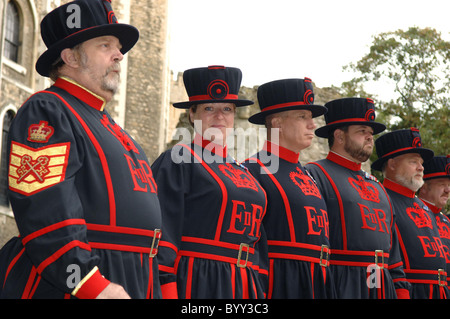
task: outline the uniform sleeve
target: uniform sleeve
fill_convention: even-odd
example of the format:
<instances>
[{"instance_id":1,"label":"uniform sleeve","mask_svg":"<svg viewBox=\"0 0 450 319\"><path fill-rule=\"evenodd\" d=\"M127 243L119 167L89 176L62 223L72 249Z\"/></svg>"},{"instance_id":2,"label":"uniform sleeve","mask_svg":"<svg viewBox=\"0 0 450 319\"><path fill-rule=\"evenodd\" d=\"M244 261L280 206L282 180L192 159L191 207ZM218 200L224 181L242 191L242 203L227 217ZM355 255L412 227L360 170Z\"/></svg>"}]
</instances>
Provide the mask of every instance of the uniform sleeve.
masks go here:
<instances>
[{"instance_id":1,"label":"uniform sleeve","mask_svg":"<svg viewBox=\"0 0 450 319\"><path fill-rule=\"evenodd\" d=\"M99 258L91 254L91 249L86 237L86 227L83 208L75 184L77 172L83 163L84 151L83 146L73 133L73 125L69 120L60 101L49 94L40 93L29 99L19 110L11 126L8 142L9 164L8 178L9 190L8 194L25 250L39 275L64 293L73 293L75 288L78 287L76 296L85 296L94 299L110 282L102 276L96 267Z\"/></svg>"},{"instance_id":2,"label":"uniform sleeve","mask_svg":"<svg viewBox=\"0 0 450 319\"><path fill-rule=\"evenodd\" d=\"M267 238L264 226L264 223L262 223L261 228L261 233L260 238L256 245L255 250L256 261L255 262L258 273L258 278L263 289L265 295L266 297L268 292L269 286L269 264L268 251ZM264 187L263 183L262 183L260 174L261 168L260 164L256 163L255 162L254 158L245 161L243 164L255 178L259 182L262 187Z\"/></svg>"},{"instance_id":3,"label":"uniform sleeve","mask_svg":"<svg viewBox=\"0 0 450 319\"><path fill-rule=\"evenodd\" d=\"M176 268L177 254L180 246L182 233L185 208L185 194L189 192L190 184L190 175L188 165L183 164L190 159L177 156L181 153L186 153L186 149L180 145L176 145L171 149L162 154L152 165L152 171L158 187L158 195L160 203L162 216L162 236L159 246L158 257L160 276L160 281L162 293L164 299L171 299L178 298L176 283Z\"/></svg>"},{"instance_id":4,"label":"uniform sleeve","mask_svg":"<svg viewBox=\"0 0 450 319\"><path fill-rule=\"evenodd\" d=\"M264 226L265 225L261 225L261 233L259 241L256 244L255 250L256 268L255 270L258 272L258 278L262 288L265 297L267 297L268 292L269 288L269 264L268 251L267 238Z\"/></svg>"}]
</instances>

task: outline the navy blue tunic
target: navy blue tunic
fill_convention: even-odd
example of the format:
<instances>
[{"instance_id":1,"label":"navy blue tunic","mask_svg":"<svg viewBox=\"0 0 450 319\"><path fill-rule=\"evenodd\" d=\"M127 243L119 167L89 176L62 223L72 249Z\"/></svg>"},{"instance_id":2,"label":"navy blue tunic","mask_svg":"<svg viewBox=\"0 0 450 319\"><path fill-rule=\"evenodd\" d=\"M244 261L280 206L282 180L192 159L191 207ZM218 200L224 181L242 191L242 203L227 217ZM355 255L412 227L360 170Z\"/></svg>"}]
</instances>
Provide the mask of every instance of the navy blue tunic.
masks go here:
<instances>
[{"instance_id":1,"label":"navy blue tunic","mask_svg":"<svg viewBox=\"0 0 450 319\"><path fill-rule=\"evenodd\" d=\"M237 163L226 153L226 149L202 139L198 134L193 143L186 145L178 144L165 152L153 163L152 168L158 187L158 194L161 203L163 220L162 236L159 253L161 281L164 296L183 298L264 298L263 291L259 279L258 255L255 248L260 236L261 223L266 210L266 196L264 191L252 175L241 165Z\"/></svg>"},{"instance_id":2,"label":"navy blue tunic","mask_svg":"<svg viewBox=\"0 0 450 319\"><path fill-rule=\"evenodd\" d=\"M335 294L334 285L328 265L329 244L329 223L326 203L315 183L299 162L299 154L267 141L262 150L248 159L243 163L258 180L266 191L268 199L267 213L263 221L264 230L267 238L269 263L268 298L333 298Z\"/></svg>"},{"instance_id":3,"label":"navy blue tunic","mask_svg":"<svg viewBox=\"0 0 450 319\"><path fill-rule=\"evenodd\" d=\"M447 286L450 279L448 276L450 269L450 221L447 216L443 213L439 207L437 207L430 203L422 199L421 199L428 207L434 215L439 234L443 245L442 247L446 261L447 282Z\"/></svg>"},{"instance_id":4,"label":"navy blue tunic","mask_svg":"<svg viewBox=\"0 0 450 319\"><path fill-rule=\"evenodd\" d=\"M448 258L448 253L441 238L437 224L437 221L433 213L420 199L416 197L414 192L386 178L383 183L391 199L397 218L396 223L404 268L407 280L411 283L411 299L445 299L449 297L446 278L446 258Z\"/></svg>"},{"instance_id":5,"label":"navy blue tunic","mask_svg":"<svg viewBox=\"0 0 450 319\"><path fill-rule=\"evenodd\" d=\"M305 165L308 171L312 174L327 203L330 229L330 237L331 251L330 262L338 298L396 298L398 293L408 295L409 285L406 281L399 252L393 212L390 201L383 186L373 177L361 170L361 165L353 162L331 151L325 159Z\"/></svg>"},{"instance_id":6,"label":"navy blue tunic","mask_svg":"<svg viewBox=\"0 0 450 319\"><path fill-rule=\"evenodd\" d=\"M122 285L132 298L160 297L158 264L155 256L161 224L161 215L156 184L152 176L150 165L141 147L115 122L104 108L105 101L69 79L59 78L53 86L30 97L20 109L12 124L9 136L9 196L20 234L5 245L0 256L0 284L1 298L68 298L71 294L80 298L93 298L111 281Z\"/></svg>"}]
</instances>

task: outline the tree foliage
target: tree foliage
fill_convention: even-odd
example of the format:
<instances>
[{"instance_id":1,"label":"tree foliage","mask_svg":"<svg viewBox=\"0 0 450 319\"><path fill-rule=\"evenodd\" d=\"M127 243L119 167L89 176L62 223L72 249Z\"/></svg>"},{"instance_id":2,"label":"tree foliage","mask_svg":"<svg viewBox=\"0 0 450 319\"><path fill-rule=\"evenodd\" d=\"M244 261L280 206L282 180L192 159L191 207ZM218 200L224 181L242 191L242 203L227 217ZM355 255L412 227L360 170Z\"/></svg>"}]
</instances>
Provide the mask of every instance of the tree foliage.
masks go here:
<instances>
[{"instance_id":1,"label":"tree foliage","mask_svg":"<svg viewBox=\"0 0 450 319\"><path fill-rule=\"evenodd\" d=\"M410 27L407 31L400 30L383 33L373 37L373 41L368 54L364 56L357 62L344 66L344 70L354 71L358 75L353 80L343 83L340 92L343 96L352 96L371 97L376 101L377 113L377 120L386 124L388 131L404 128L416 127L420 129L424 146L433 150L436 155L447 155L450 149L450 128L449 121L450 107L450 42L443 40L439 32L431 28ZM391 90L392 96L388 101L383 101L377 97L379 95L366 92L367 85L375 82L384 84Z\"/></svg>"}]
</instances>

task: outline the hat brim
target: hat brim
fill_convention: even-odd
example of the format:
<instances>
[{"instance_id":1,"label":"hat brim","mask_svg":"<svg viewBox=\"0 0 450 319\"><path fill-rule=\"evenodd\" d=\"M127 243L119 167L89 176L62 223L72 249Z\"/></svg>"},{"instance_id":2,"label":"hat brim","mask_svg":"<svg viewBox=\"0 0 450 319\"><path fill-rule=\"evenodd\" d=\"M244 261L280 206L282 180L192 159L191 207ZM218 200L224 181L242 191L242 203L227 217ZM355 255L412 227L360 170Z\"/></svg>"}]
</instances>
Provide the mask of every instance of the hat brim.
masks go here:
<instances>
[{"instance_id":1,"label":"hat brim","mask_svg":"<svg viewBox=\"0 0 450 319\"><path fill-rule=\"evenodd\" d=\"M296 105L280 108L267 111L262 111L251 116L248 119L249 122L255 124L265 124L265 120L266 116L273 114L291 110L308 110L312 112L312 114L313 118L317 117L326 113L327 112L327 108L323 106L319 105L311 105L307 104L309 105Z\"/></svg>"},{"instance_id":2,"label":"hat brim","mask_svg":"<svg viewBox=\"0 0 450 319\"><path fill-rule=\"evenodd\" d=\"M329 134L329 132L343 126L354 125L365 125L373 128L374 131L373 136L382 132L387 128L384 124L376 122L362 121L351 121L347 122L342 122L326 125L317 129L316 128L315 135L322 138L328 138Z\"/></svg>"},{"instance_id":3,"label":"hat brim","mask_svg":"<svg viewBox=\"0 0 450 319\"><path fill-rule=\"evenodd\" d=\"M173 103L174 108L184 109L188 109L193 105L203 104L210 103L231 103L236 105L236 107L240 107L254 104L254 102L250 100L232 99L222 99L224 100L216 99L213 99L209 100L204 100L190 101Z\"/></svg>"},{"instance_id":4,"label":"hat brim","mask_svg":"<svg viewBox=\"0 0 450 319\"><path fill-rule=\"evenodd\" d=\"M424 174L423 180L425 181L429 180L442 178L446 178L450 179L450 175L448 174L444 174L446 175L437 175L428 177L425 175Z\"/></svg>"},{"instance_id":5,"label":"hat brim","mask_svg":"<svg viewBox=\"0 0 450 319\"><path fill-rule=\"evenodd\" d=\"M432 150L424 148L410 148L410 149L398 151L399 152L394 152L385 157L379 158L375 161L372 163L371 167L373 170L382 171L383 164L390 159L398 156L410 153L417 153L421 155L422 159L426 162L432 159L434 155L434 153Z\"/></svg>"},{"instance_id":6,"label":"hat brim","mask_svg":"<svg viewBox=\"0 0 450 319\"><path fill-rule=\"evenodd\" d=\"M123 55L130 50L135 45L139 38L139 31L133 26L126 24L115 23L113 24L106 24L82 30L67 37L59 41L47 49L38 59L35 66L37 73L48 78L51 65L55 62L60 55L61 51L67 48L72 48L78 44L93 38L109 35L114 36L118 38L122 46L121 51Z\"/></svg>"}]
</instances>

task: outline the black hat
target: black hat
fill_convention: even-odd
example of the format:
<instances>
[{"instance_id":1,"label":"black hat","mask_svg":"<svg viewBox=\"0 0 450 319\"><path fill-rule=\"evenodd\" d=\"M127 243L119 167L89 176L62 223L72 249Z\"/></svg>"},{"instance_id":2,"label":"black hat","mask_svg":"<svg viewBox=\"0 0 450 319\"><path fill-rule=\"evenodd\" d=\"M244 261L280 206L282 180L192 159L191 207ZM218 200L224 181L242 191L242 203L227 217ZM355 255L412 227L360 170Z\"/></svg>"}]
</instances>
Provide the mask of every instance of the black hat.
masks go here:
<instances>
[{"instance_id":1,"label":"black hat","mask_svg":"<svg viewBox=\"0 0 450 319\"><path fill-rule=\"evenodd\" d=\"M387 133L379 137L375 142L376 150L378 157L378 159L370 166L375 170L381 171L384 163L389 159L408 153L416 153L420 154L425 162L429 160L433 157L434 153L433 151L422 147L422 143L419 129L415 128L403 129Z\"/></svg>"},{"instance_id":2,"label":"black hat","mask_svg":"<svg viewBox=\"0 0 450 319\"><path fill-rule=\"evenodd\" d=\"M437 156L433 157L429 162L424 163L424 174L423 178L424 180L428 180L438 178L450 178L450 155L446 155L448 156Z\"/></svg>"},{"instance_id":3,"label":"black hat","mask_svg":"<svg viewBox=\"0 0 450 319\"><path fill-rule=\"evenodd\" d=\"M208 66L210 67L195 68L184 71L183 75L183 79L186 90L189 97L189 101L183 102L173 103L174 108L179 108L186 109L196 104L213 103L233 103L238 107L252 104L255 102L248 100L244 100L238 99L238 95L242 78L242 73L240 69L231 67L219 66Z\"/></svg>"},{"instance_id":4,"label":"black hat","mask_svg":"<svg viewBox=\"0 0 450 319\"><path fill-rule=\"evenodd\" d=\"M39 58L36 63L36 71L43 76L49 76L50 67L57 59L64 48L72 48L78 44L90 39L101 36L110 35L115 36L119 39L122 46L121 52L124 54L132 48L139 38L139 33L137 29L131 25L118 23L111 6L111 0L76 0L61 6L48 13L43 19L41 23L41 35L47 49Z\"/></svg>"},{"instance_id":5,"label":"black hat","mask_svg":"<svg viewBox=\"0 0 450 319\"><path fill-rule=\"evenodd\" d=\"M323 138L328 138L329 132L342 126L351 125L364 125L372 127L374 131L374 135L386 130L385 124L374 122L376 117L374 103L372 99L366 98L343 98L331 101L325 104L325 106L328 110L324 117L325 117L326 125L317 129L315 132L316 135Z\"/></svg>"},{"instance_id":6,"label":"black hat","mask_svg":"<svg viewBox=\"0 0 450 319\"><path fill-rule=\"evenodd\" d=\"M259 124L265 124L265 116L272 114L285 111L301 109L310 110L314 117L322 115L327 111L324 106L314 105L314 98L313 87L311 79L305 77L304 79L291 79L277 80L260 85L257 92L257 96L261 112L254 114L248 119L250 123Z\"/></svg>"}]
</instances>

